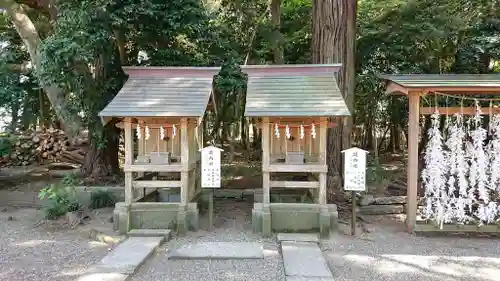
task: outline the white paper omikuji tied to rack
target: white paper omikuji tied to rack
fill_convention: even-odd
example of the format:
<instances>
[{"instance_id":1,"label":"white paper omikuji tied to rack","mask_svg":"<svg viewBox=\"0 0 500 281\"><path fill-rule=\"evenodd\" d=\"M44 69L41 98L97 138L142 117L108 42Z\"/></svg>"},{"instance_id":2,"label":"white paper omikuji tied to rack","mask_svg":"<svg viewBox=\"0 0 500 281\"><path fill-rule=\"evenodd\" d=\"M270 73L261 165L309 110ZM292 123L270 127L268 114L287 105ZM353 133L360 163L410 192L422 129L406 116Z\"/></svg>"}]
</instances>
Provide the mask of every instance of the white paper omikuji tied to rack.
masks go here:
<instances>
[{"instance_id":1,"label":"white paper omikuji tied to rack","mask_svg":"<svg viewBox=\"0 0 500 281\"><path fill-rule=\"evenodd\" d=\"M452 217L455 217L458 222L466 222L466 200L463 199L467 196L468 183L466 175L468 169L468 165L466 161L466 153L464 148L465 138L465 132L463 129L463 116L460 114L455 114L448 124L448 130L447 139L445 143L448 150L448 161L450 170L447 183L449 203L454 205L453 209L454 209ZM432 205L427 207L432 209Z\"/></svg>"},{"instance_id":2,"label":"white paper omikuji tied to rack","mask_svg":"<svg viewBox=\"0 0 500 281\"><path fill-rule=\"evenodd\" d=\"M445 175L448 167L447 160L443 148L443 142L440 127L440 115L438 111L431 115L431 126L428 131L428 142L426 147L424 160L426 165L422 172L422 179L425 190L425 194L426 206L425 206L422 214L424 218L435 218L440 225L444 222L445 202L448 196L446 192L444 192L446 187L446 179Z\"/></svg>"}]
</instances>

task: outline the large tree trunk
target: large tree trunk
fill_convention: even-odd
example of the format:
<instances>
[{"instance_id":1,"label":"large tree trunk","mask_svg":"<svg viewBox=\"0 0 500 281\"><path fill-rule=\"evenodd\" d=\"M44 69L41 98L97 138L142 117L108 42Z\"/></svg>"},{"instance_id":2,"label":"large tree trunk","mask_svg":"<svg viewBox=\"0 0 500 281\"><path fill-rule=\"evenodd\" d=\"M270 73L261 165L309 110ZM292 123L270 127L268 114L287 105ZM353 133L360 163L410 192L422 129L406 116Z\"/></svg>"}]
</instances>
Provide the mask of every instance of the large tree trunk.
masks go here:
<instances>
[{"instance_id":1,"label":"large tree trunk","mask_svg":"<svg viewBox=\"0 0 500 281\"><path fill-rule=\"evenodd\" d=\"M119 161L119 143L120 129L116 127L116 120L113 121L108 123L102 130L106 144L105 146L101 146L95 138L91 138L90 141L89 153L86 155L84 165L82 168L84 176L89 179L98 180L111 176L120 174ZM88 135L92 135L91 131Z\"/></svg>"},{"instance_id":2,"label":"large tree trunk","mask_svg":"<svg viewBox=\"0 0 500 281\"><path fill-rule=\"evenodd\" d=\"M337 74L337 81L340 89L349 108L352 112L354 92L355 92L355 67L354 58L355 54L356 14L356 0L313 0L313 24L312 55L313 63L319 64L326 63L343 63L342 68ZM342 176L341 170L342 166L341 150L346 147L350 146L350 134L352 121L349 118L340 123L334 128L328 129L328 139L327 143L328 149L327 161L328 165L328 188L334 188L338 187L339 182L335 181L337 175Z\"/></svg>"},{"instance_id":3,"label":"large tree trunk","mask_svg":"<svg viewBox=\"0 0 500 281\"><path fill-rule=\"evenodd\" d=\"M41 43L41 40L33 23L22 6L11 0L0 0L0 8L5 8L11 20L27 49L29 53L31 61L37 71L40 67L41 59L39 52L39 47ZM45 92L58 118L61 122L64 132L71 138L76 137L80 132L82 125L79 115L73 114L69 111L70 106L66 99L63 91L55 85L42 85Z\"/></svg>"},{"instance_id":4,"label":"large tree trunk","mask_svg":"<svg viewBox=\"0 0 500 281\"><path fill-rule=\"evenodd\" d=\"M280 29L281 27L280 20L281 10L280 12L281 4L281 0L272 0L271 5L271 18L273 27L274 41L273 56L274 64L284 64L284 55L282 45L282 37Z\"/></svg>"},{"instance_id":5,"label":"large tree trunk","mask_svg":"<svg viewBox=\"0 0 500 281\"><path fill-rule=\"evenodd\" d=\"M124 74L121 68L121 60L126 58L119 53L119 50L115 50L115 54L104 53L99 55L95 60L94 69L94 81L95 89L93 89L94 93L101 93L95 97L100 100L92 106L92 112L93 119L89 124L89 129L90 145L89 152L86 156L84 165L82 169L84 176L90 179L97 180L115 176L120 173L118 153L119 149L120 130L115 126L118 120L114 119L102 127L101 121L97 113L106 105L105 101L111 99L111 95L115 95L119 90L119 88L111 88L107 85L108 81L112 78L124 79Z\"/></svg>"}]
</instances>

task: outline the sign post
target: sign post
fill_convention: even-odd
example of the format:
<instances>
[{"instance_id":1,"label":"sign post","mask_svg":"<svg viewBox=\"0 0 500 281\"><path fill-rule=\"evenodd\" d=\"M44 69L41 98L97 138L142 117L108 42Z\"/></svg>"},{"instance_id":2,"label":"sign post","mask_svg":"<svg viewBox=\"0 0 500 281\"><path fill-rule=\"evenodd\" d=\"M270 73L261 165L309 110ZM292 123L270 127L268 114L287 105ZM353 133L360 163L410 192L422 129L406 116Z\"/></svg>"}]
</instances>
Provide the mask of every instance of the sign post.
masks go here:
<instances>
[{"instance_id":1,"label":"sign post","mask_svg":"<svg viewBox=\"0 0 500 281\"><path fill-rule=\"evenodd\" d=\"M222 149L216 147L211 145L200 149L201 153L201 187L204 188L209 189L209 205L208 209L209 215L209 231L212 231L213 227L213 202L214 188L221 188L221 153Z\"/></svg>"},{"instance_id":2,"label":"sign post","mask_svg":"<svg viewBox=\"0 0 500 281\"><path fill-rule=\"evenodd\" d=\"M351 235L355 236L356 230L356 216L357 218L356 209L357 205L356 200L356 192L366 191L366 158L368 151L359 148L352 147L341 152L344 153L344 191L351 191L352 203Z\"/></svg>"}]
</instances>

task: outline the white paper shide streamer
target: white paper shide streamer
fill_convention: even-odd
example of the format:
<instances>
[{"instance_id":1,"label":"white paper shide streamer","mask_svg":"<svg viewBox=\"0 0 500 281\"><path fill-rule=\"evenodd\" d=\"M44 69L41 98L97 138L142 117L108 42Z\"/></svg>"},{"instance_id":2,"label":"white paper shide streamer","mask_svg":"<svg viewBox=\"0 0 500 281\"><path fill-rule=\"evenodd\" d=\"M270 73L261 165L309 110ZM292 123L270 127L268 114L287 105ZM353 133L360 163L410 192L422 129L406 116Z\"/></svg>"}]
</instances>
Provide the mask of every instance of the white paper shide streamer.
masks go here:
<instances>
[{"instance_id":1,"label":"white paper shide streamer","mask_svg":"<svg viewBox=\"0 0 500 281\"><path fill-rule=\"evenodd\" d=\"M311 135L314 140L316 137L316 128L314 123L312 123L311 128Z\"/></svg>"},{"instance_id":2,"label":"white paper shide streamer","mask_svg":"<svg viewBox=\"0 0 500 281\"><path fill-rule=\"evenodd\" d=\"M148 140L150 137L150 130L148 126L146 126L145 129L145 140Z\"/></svg>"},{"instance_id":3,"label":"white paper shide streamer","mask_svg":"<svg viewBox=\"0 0 500 281\"><path fill-rule=\"evenodd\" d=\"M141 132L141 128L139 124L137 124L136 129L136 131L137 139L140 140L142 136Z\"/></svg>"},{"instance_id":4,"label":"white paper shide streamer","mask_svg":"<svg viewBox=\"0 0 500 281\"><path fill-rule=\"evenodd\" d=\"M165 131L162 125L160 128L160 140L163 140L165 137Z\"/></svg>"},{"instance_id":5,"label":"white paper shide streamer","mask_svg":"<svg viewBox=\"0 0 500 281\"><path fill-rule=\"evenodd\" d=\"M285 132L286 138L289 139L291 138L291 134L290 129L288 125L286 125Z\"/></svg>"}]
</instances>

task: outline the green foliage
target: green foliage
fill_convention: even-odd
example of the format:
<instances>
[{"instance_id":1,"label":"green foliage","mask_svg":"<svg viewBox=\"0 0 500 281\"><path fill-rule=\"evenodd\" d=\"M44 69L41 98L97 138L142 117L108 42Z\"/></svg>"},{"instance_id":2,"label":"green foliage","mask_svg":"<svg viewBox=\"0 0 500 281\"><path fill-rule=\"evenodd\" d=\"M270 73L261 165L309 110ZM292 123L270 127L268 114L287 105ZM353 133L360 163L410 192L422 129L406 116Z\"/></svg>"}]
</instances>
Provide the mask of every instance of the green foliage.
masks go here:
<instances>
[{"instance_id":1,"label":"green foliage","mask_svg":"<svg viewBox=\"0 0 500 281\"><path fill-rule=\"evenodd\" d=\"M116 199L113 193L107 190L96 190L91 192L91 197L90 208L95 209L103 208L108 207L112 207L116 204Z\"/></svg>"},{"instance_id":2,"label":"green foliage","mask_svg":"<svg viewBox=\"0 0 500 281\"><path fill-rule=\"evenodd\" d=\"M0 157L4 157L10 154L11 153L13 144L12 143L11 137L7 135L0 135Z\"/></svg>"},{"instance_id":3,"label":"green foliage","mask_svg":"<svg viewBox=\"0 0 500 281\"><path fill-rule=\"evenodd\" d=\"M367 182L370 184L377 185L381 184L384 180L390 178L390 173L384 169L384 168L381 164L379 159L378 158L374 158L368 163L367 168Z\"/></svg>"},{"instance_id":4,"label":"green foliage","mask_svg":"<svg viewBox=\"0 0 500 281\"><path fill-rule=\"evenodd\" d=\"M45 199L49 202L44 206L44 212L47 219L56 219L64 215L69 212L77 211L81 207L76 198L74 186L68 186L60 183L58 184L52 184L45 188L40 191L39 195L40 201Z\"/></svg>"},{"instance_id":5,"label":"green foliage","mask_svg":"<svg viewBox=\"0 0 500 281\"><path fill-rule=\"evenodd\" d=\"M61 182L63 184L61 185L73 187L77 184L79 184L79 182L75 173L67 173L63 178Z\"/></svg>"},{"instance_id":6,"label":"green foliage","mask_svg":"<svg viewBox=\"0 0 500 281\"><path fill-rule=\"evenodd\" d=\"M9 109L5 112L14 116L13 128L19 128L21 123L35 123L40 114L40 105L38 78L41 85L57 84L66 94L66 98L73 105L72 114L82 114L96 148L103 149L111 139L96 114L118 93L126 78L120 65L181 66L223 65L222 72L215 78L215 91L218 115L210 120L215 132L223 131L221 135L213 134L214 139L225 141L230 130L230 124L244 123L245 78L236 65L243 64L271 64L276 43L284 47L285 63L310 63L312 30L311 18L312 0L293 0L281 1L281 36L277 36L272 27L268 0L226 0L218 1L184 0L171 1L149 0L142 1L132 0L115 1L107 0L68 0L57 2L57 21L48 22L45 10L31 9L29 13L43 41L39 50L43 60L36 78L28 68L12 68L13 65L27 65L28 57L19 36L4 14L0 14L0 35L2 39L0 57L0 106ZM355 102L354 125L362 131L361 146L369 146L372 132L390 135L406 129L407 113L405 100L386 96L377 73L497 73L500 67L500 15L498 5L485 0L468 1L456 0L358 0L356 71L358 75ZM120 61L118 52L120 33L125 51L124 62ZM139 53L146 54L144 59L138 60Z\"/></svg>"}]
</instances>

